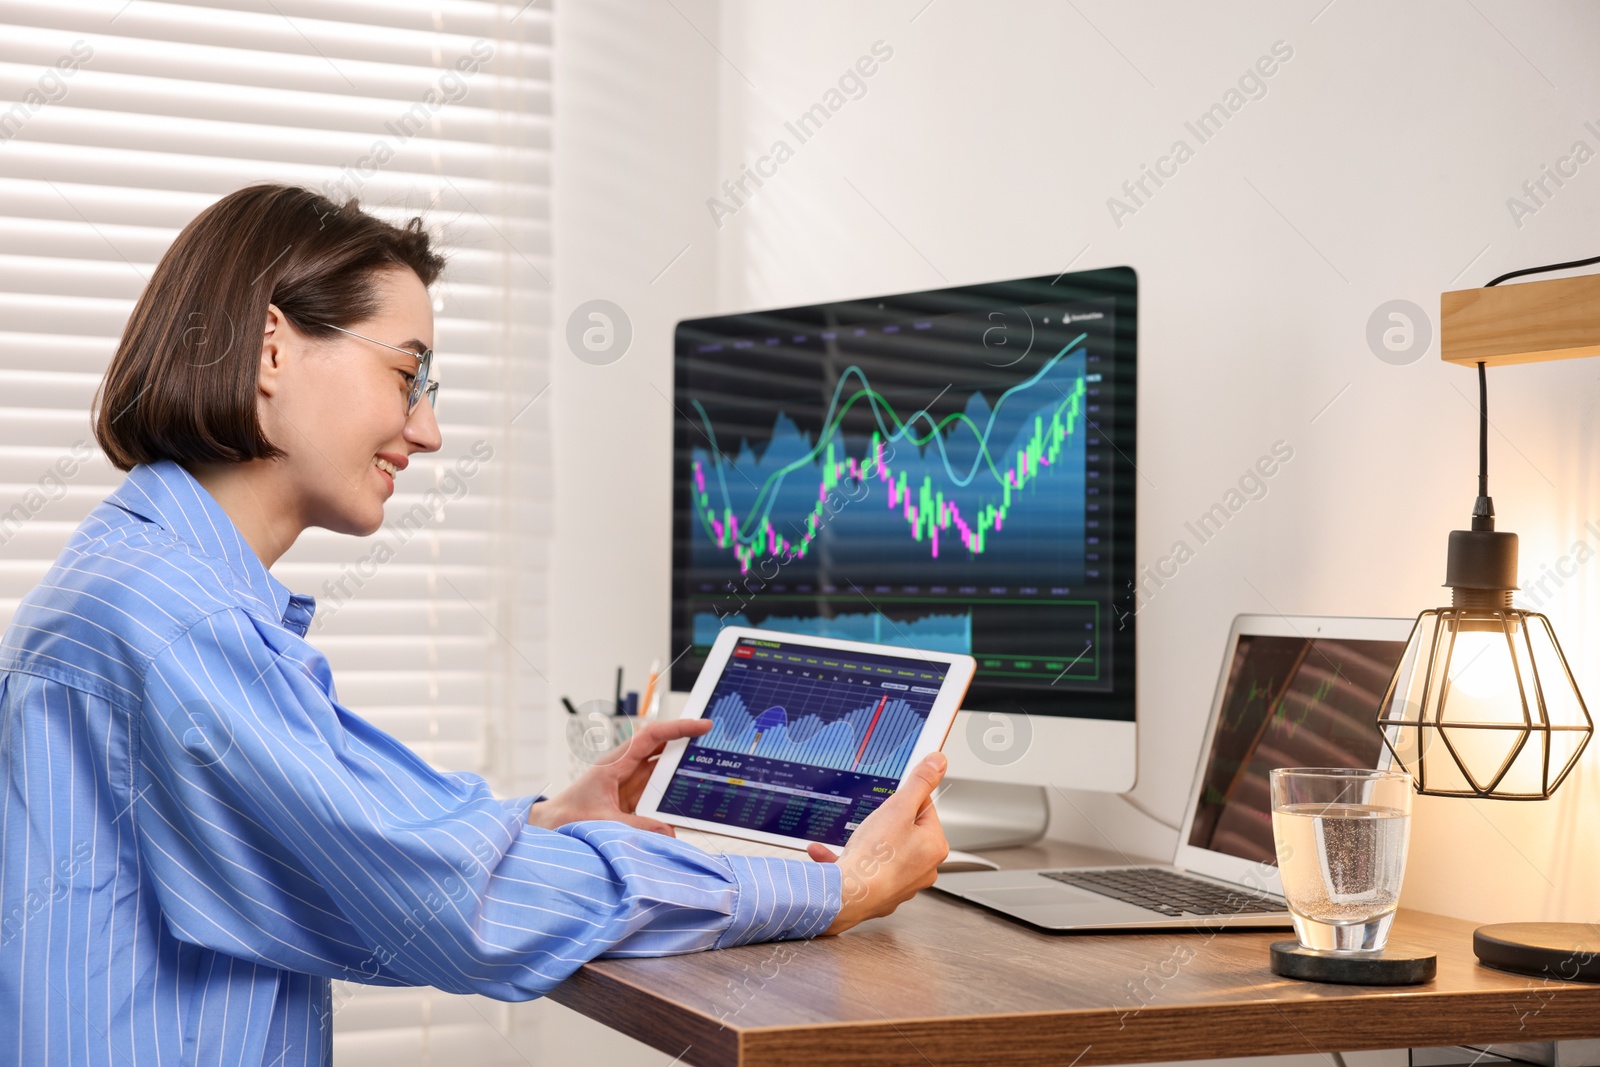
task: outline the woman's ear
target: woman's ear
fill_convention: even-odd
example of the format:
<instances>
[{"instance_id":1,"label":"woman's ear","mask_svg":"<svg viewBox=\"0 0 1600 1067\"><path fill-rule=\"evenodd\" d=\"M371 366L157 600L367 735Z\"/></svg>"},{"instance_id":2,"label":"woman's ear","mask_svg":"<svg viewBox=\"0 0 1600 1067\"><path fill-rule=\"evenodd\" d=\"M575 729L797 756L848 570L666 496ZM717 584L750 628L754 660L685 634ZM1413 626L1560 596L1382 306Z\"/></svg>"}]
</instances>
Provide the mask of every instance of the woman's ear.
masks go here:
<instances>
[{"instance_id":1,"label":"woman's ear","mask_svg":"<svg viewBox=\"0 0 1600 1067\"><path fill-rule=\"evenodd\" d=\"M285 345L288 338L287 320L281 310L269 303L264 327L262 348L258 369L258 390L266 397L275 397L279 389L279 377L284 371L286 358Z\"/></svg>"}]
</instances>

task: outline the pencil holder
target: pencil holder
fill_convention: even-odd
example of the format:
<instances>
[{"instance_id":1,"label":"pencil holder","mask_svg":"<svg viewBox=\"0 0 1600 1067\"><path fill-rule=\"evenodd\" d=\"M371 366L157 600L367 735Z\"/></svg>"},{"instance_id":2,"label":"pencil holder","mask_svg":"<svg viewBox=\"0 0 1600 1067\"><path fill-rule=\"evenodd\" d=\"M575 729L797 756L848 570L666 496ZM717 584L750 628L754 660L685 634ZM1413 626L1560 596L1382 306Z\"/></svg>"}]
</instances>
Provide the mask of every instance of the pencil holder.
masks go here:
<instances>
[{"instance_id":1,"label":"pencil holder","mask_svg":"<svg viewBox=\"0 0 1600 1067\"><path fill-rule=\"evenodd\" d=\"M639 720L636 716L614 714L614 701L594 698L579 705L577 715L567 715L566 737L568 752L569 780L575 779L591 766L601 761L610 753L626 744L636 731Z\"/></svg>"}]
</instances>

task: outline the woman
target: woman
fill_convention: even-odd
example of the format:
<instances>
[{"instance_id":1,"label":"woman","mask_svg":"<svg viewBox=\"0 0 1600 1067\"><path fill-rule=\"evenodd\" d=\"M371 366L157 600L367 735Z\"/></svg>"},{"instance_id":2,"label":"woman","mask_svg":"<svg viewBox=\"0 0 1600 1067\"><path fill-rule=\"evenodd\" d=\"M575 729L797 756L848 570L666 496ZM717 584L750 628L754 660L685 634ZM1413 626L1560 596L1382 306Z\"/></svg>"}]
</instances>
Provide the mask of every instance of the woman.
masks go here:
<instances>
[{"instance_id":1,"label":"woman","mask_svg":"<svg viewBox=\"0 0 1600 1067\"><path fill-rule=\"evenodd\" d=\"M864 821L841 856L814 844L811 862L706 854L632 810L664 743L703 732L704 722L649 723L622 754L552 798L495 799L478 776L441 773L339 704L326 661L303 640L315 603L284 588L268 571L308 526L369 536L412 455L441 447L433 412L431 284L444 267L417 219L401 229L302 189L264 184L223 197L179 234L137 304L103 383L95 427L102 449L129 477L80 526L43 582L24 601L0 644L0 821L0 1020L0 1063L326 1063L331 1055L330 979L420 985L517 1001L543 994L597 955L654 955L837 932L893 908L929 882L947 847L928 798L944 769L939 756L916 768L917 779Z\"/></svg>"}]
</instances>

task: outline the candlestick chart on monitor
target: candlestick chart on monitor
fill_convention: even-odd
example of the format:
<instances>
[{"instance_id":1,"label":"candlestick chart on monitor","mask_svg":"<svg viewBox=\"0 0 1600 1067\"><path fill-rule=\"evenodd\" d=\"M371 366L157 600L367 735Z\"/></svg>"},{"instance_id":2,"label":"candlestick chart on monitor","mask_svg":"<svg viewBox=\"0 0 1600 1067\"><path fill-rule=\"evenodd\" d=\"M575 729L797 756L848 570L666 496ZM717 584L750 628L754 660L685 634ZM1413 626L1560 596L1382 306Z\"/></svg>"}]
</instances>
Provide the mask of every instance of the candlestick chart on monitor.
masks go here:
<instances>
[{"instance_id":1,"label":"candlestick chart on monitor","mask_svg":"<svg viewBox=\"0 0 1600 1067\"><path fill-rule=\"evenodd\" d=\"M1111 353L1116 322L1109 303L1083 299L1035 303L934 315L885 309L861 322L818 320L775 313L680 323L677 340L675 415L674 643L689 678L723 626L734 625L975 655L980 663L972 697L992 706L1023 693L1029 710L1111 687L1115 591L1107 549L1118 518L1108 501L1118 458L1104 426L1113 420Z\"/></svg>"}]
</instances>

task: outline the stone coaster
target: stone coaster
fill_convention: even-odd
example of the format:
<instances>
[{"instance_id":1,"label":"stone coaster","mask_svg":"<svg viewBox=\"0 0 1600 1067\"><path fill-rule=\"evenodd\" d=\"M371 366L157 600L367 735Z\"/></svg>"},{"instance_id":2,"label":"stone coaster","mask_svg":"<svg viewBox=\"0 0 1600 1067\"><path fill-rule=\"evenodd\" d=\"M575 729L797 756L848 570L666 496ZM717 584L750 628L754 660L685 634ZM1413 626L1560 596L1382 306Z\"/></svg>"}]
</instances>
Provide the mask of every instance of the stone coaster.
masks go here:
<instances>
[{"instance_id":1,"label":"stone coaster","mask_svg":"<svg viewBox=\"0 0 1600 1067\"><path fill-rule=\"evenodd\" d=\"M1391 945L1380 951L1336 953L1303 948L1296 939L1271 943L1271 970L1276 975L1300 980L1344 984L1380 986L1418 984L1431 981L1436 975L1437 959L1436 954L1409 950L1403 946Z\"/></svg>"}]
</instances>

